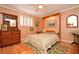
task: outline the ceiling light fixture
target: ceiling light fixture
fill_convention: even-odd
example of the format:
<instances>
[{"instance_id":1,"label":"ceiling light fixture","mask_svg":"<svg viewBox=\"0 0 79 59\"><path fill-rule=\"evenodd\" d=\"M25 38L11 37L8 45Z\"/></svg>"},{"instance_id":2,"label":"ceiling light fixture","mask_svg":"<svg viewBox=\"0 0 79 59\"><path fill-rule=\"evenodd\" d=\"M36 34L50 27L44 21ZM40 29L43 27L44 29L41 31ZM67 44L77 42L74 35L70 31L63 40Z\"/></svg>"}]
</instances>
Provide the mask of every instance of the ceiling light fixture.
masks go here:
<instances>
[{"instance_id":1,"label":"ceiling light fixture","mask_svg":"<svg viewBox=\"0 0 79 59\"><path fill-rule=\"evenodd\" d=\"M43 8L43 5L38 5L38 8L41 9Z\"/></svg>"},{"instance_id":2,"label":"ceiling light fixture","mask_svg":"<svg viewBox=\"0 0 79 59\"><path fill-rule=\"evenodd\" d=\"M35 12L46 12L47 8L48 7L43 4L39 4L37 5L36 6Z\"/></svg>"}]
</instances>

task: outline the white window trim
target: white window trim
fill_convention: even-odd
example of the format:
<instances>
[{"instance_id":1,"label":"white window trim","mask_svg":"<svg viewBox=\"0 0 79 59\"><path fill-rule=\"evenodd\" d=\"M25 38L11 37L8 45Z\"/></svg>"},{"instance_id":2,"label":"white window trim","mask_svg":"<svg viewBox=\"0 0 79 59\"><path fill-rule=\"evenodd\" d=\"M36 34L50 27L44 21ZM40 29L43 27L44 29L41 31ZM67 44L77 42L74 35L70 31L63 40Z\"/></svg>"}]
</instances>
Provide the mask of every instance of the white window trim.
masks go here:
<instances>
[{"instance_id":1,"label":"white window trim","mask_svg":"<svg viewBox=\"0 0 79 59\"><path fill-rule=\"evenodd\" d=\"M33 18L29 17L28 17L20 16L20 18L19 25L23 27L33 27ZM23 20L21 20L21 17L22 17ZM26 20L25 21L25 19L26 19ZM28 20L27 21L27 19L28 19Z\"/></svg>"}]
</instances>

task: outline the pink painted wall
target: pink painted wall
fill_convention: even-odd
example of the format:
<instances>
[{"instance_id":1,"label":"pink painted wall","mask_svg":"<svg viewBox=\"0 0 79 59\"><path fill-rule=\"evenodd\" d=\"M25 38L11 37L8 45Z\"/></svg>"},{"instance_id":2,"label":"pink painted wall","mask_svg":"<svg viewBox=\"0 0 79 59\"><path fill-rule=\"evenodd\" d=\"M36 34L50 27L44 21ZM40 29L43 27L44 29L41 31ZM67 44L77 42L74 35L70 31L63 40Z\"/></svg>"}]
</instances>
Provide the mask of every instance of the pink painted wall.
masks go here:
<instances>
[{"instance_id":1,"label":"pink painted wall","mask_svg":"<svg viewBox=\"0 0 79 59\"><path fill-rule=\"evenodd\" d=\"M33 28L34 26L34 31L30 32L29 29L29 27L24 26L20 26L19 23L18 23L18 26L21 31L21 39L25 39L26 37L27 36L31 33L35 33L37 28L36 26L35 28L35 23L38 19L38 18L33 16L26 13L22 13L18 11L13 10L1 7L0 8L0 12L6 13L9 14L17 15L18 17L18 22L19 22L19 17L21 16L30 17L34 19L34 21L33 26L34 24ZM0 25L2 22L2 17L0 15Z\"/></svg>"},{"instance_id":2,"label":"pink painted wall","mask_svg":"<svg viewBox=\"0 0 79 59\"><path fill-rule=\"evenodd\" d=\"M63 41L67 42L72 43L74 39L73 35L70 33L75 30L79 30L79 7L78 7L76 8L62 12L61 15L61 41ZM66 20L67 16L71 15L74 14L78 16L78 28L67 28L66 25Z\"/></svg>"}]
</instances>

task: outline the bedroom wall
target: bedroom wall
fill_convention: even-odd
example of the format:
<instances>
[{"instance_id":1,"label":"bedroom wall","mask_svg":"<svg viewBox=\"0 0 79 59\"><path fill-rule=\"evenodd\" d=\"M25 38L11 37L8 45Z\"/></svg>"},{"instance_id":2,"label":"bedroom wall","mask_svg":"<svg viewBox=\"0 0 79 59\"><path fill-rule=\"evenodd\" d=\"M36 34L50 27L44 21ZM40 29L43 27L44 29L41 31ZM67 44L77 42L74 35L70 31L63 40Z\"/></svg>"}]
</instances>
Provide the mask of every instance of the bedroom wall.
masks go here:
<instances>
[{"instance_id":1,"label":"bedroom wall","mask_svg":"<svg viewBox=\"0 0 79 59\"><path fill-rule=\"evenodd\" d=\"M34 21L33 26L34 24L33 28L34 26L34 31L30 32L32 31L29 31L29 27L21 26L18 24L18 26L21 31L21 39L25 39L27 35L28 37L28 34L33 33L35 33L36 32L38 27L35 26L35 22L38 21L38 18L31 15L27 13L23 13L18 11L13 10L1 7L0 8L0 12L1 12L9 14L17 15L18 17L18 23L19 21L19 17L21 16L30 17L34 19ZM3 17L0 17L0 25L2 22L1 18Z\"/></svg>"},{"instance_id":2,"label":"bedroom wall","mask_svg":"<svg viewBox=\"0 0 79 59\"><path fill-rule=\"evenodd\" d=\"M61 31L60 30L61 34L60 37L61 35L61 41L66 42L72 43L74 40L74 38L72 34L70 33L75 30L79 30L79 7L77 7L72 9L62 11L60 12L61 18L61 22L60 23L61 25L59 29L58 27L56 28L51 28L53 29L49 28L48 27L49 32L50 30L58 32L60 28ZM78 28L67 28L66 25L66 20L67 16L71 15L74 14L78 16ZM41 20L41 24L40 22L42 30L46 31L47 28L45 28L45 21L51 19L59 19L59 16L51 16L53 17L49 17ZM57 20L58 22L60 21L58 20ZM58 24L57 26L59 26Z\"/></svg>"},{"instance_id":3,"label":"bedroom wall","mask_svg":"<svg viewBox=\"0 0 79 59\"><path fill-rule=\"evenodd\" d=\"M42 18L42 24L41 22L42 26L43 31L56 31L54 32L59 33L59 24L60 14L56 14L58 15L54 15L47 17L46 16L43 20ZM48 21L49 20L55 20L56 22L56 27L52 28L47 28L46 25L46 21Z\"/></svg>"},{"instance_id":4,"label":"bedroom wall","mask_svg":"<svg viewBox=\"0 0 79 59\"><path fill-rule=\"evenodd\" d=\"M74 39L73 35L70 33L75 30L79 30L79 7L72 9L64 11L65 12L61 12L61 41L63 41L67 42L72 43ZM66 25L66 20L67 16L71 15L74 14L78 16L78 28L67 28Z\"/></svg>"},{"instance_id":5,"label":"bedroom wall","mask_svg":"<svg viewBox=\"0 0 79 59\"><path fill-rule=\"evenodd\" d=\"M78 17L78 23L79 23L79 11L79 7L77 8L72 9L65 11L61 12L61 41L68 42L70 43L73 42L74 38L72 34L71 33L72 31L77 30L79 29L79 24L78 25L78 28L67 28L66 25L66 20L67 16L71 15L72 14L76 14ZM2 12L10 14L17 15L18 16L18 20L19 20L19 16L27 16L25 17L29 16L34 18L34 23L39 20L38 18L33 16L26 13L22 13L18 11L12 10L6 8L0 7L0 12ZM32 32L29 31L29 27L23 27L19 25L18 25L20 30L21 30L22 35L21 33L21 39L24 39L27 35L28 37L28 34ZM41 19L43 20L40 20L40 27L42 30L46 30L45 26L44 25L45 19ZM58 19L57 21L59 22L59 16L57 15L58 16L53 16L46 19L46 20L53 19ZM57 32L59 31L59 28L58 27L53 29L47 29L49 30L53 30ZM38 29L39 28L34 25L34 31L32 33L37 31ZM0 19L0 25L2 21L1 20L1 16ZM58 24L57 26L59 26Z\"/></svg>"}]
</instances>

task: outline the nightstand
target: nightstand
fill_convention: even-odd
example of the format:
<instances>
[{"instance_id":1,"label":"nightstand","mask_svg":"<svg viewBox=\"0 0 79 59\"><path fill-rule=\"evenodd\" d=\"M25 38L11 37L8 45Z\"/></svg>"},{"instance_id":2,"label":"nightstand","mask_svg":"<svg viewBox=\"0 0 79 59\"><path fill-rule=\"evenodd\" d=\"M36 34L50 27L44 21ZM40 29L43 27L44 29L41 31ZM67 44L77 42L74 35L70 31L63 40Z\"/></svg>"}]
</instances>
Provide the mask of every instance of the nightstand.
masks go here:
<instances>
[{"instance_id":1,"label":"nightstand","mask_svg":"<svg viewBox=\"0 0 79 59\"><path fill-rule=\"evenodd\" d=\"M74 37L74 42L70 43L73 44L79 44L79 33L77 31L76 33L72 33L72 34Z\"/></svg>"}]
</instances>

